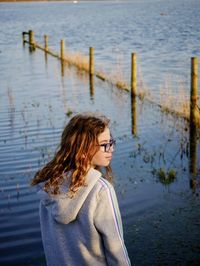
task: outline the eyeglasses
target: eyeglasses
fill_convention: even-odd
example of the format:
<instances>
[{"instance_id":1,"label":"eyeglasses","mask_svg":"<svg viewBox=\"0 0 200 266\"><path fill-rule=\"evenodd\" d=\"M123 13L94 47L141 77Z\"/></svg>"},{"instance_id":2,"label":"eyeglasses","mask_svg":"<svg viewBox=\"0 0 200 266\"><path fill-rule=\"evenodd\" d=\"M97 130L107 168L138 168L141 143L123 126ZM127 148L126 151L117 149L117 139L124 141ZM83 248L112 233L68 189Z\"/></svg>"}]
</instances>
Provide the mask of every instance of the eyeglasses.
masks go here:
<instances>
[{"instance_id":1,"label":"eyeglasses","mask_svg":"<svg viewBox=\"0 0 200 266\"><path fill-rule=\"evenodd\" d=\"M104 152L109 152L109 151L111 148L112 146L114 148L116 144L116 140L112 139L107 143L101 144L99 146L104 148Z\"/></svg>"}]
</instances>

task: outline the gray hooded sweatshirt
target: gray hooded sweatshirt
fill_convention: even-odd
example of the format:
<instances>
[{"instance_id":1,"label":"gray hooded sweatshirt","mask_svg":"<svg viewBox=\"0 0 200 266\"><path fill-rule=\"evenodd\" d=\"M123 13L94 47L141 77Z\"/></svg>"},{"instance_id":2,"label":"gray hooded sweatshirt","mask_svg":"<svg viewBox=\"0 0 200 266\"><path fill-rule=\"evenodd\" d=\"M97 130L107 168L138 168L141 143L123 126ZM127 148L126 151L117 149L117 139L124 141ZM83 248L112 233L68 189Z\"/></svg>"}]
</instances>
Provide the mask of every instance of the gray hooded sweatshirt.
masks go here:
<instances>
[{"instance_id":1,"label":"gray hooded sweatshirt","mask_svg":"<svg viewBox=\"0 0 200 266\"><path fill-rule=\"evenodd\" d=\"M40 220L43 245L48 266L106 266L104 265L114 266L118 265L123 266L131 265L123 239L122 223L116 195L112 185L102 177L100 172L91 168L86 177L86 186L80 187L72 199L67 194L70 182L66 180L62 186L60 195L50 195L41 189L38 193L41 199L40 204Z\"/></svg>"}]
</instances>

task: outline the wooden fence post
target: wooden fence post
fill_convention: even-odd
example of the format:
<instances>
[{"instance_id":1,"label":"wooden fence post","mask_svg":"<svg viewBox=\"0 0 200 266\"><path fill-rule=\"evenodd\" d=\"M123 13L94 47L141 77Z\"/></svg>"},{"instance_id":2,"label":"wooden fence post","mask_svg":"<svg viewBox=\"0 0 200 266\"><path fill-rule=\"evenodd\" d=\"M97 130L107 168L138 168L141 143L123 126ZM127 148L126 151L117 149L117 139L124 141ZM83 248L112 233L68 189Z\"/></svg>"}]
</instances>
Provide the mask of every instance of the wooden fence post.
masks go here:
<instances>
[{"instance_id":1,"label":"wooden fence post","mask_svg":"<svg viewBox=\"0 0 200 266\"><path fill-rule=\"evenodd\" d=\"M65 48L64 40L62 38L61 43L60 56L60 57L63 62L65 55L65 50L64 52Z\"/></svg>"},{"instance_id":2,"label":"wooden fence post","mask_svg":"<svg viewBox=\"0 0 200 266\"><path fill-rule=\"evenodd\" d=\"M136 55L137 54L133 53L131 55L131 107L132 125L132 132L133 136L136 136L137 132L137 121L136 104L136 89L137 83L136 76L137 72L136 67Z\"/></svg>"},{"instance_id":3,"label":"wooden fence post","mask_svg":"<svg viewBox=\"0 0 200 266\"><path fill-rule=\"evenodd\" d=\"M136 76L137 72L136 65L136 54L134 53L132 53L131 58L131 95L132 95L136 96L136 91L137 83Z\"/></svg>"},{"instance_id":4,"label":"wooden fence post","mask_svg":"<svg viewBox=\"0 0 200 266\"><path fill-rule=\"evenodd\" d=\"M95 48L91 47L89 49L89 73L90 75L94 75L94 49Z\"/></svg>"},{"instance_id":5,"label":"wooden fence post","mask_svg":"<svg viewBox=\"0 0 200 266\"><path fill-rule=\"evenodd\" d=\"M31 51L35 50L35 45L34 36L34 32L31 30L29 30L29 47Z\"/></svg>"},{"instance_id":6,"label":"wooden fence post","mask_svg":"<svg viewBox=\"0 0 200 266\"><path fill-rule=\"evenodd\" d=\"M199 122L200 116L198 108L198 58L196 57L192 57L191 60L191 84L190 105L190 172L192 175L192 177L190 181L191 188L195 188L194 176L196 175L197 171L197 125Z\"/></svg>"},{"instance_id":7,"label":"wooden fence post","mask_svg":"<svg viewBox=\"0 0 200 266\"><path fill-rule=\"evenodd\" d=\"M48 36L46 35L44 35L44 39L45 47L45 52L48 52Z\"/></svg>"},{"instance_id":8,"label":"wooden fence post","mask_svg":"<svg viewBox=\"0 0 200 266\"><path fill-rule=\"evenodd\" d=\"M27 32L22 32L23 45L25 45L26 39L25 37L26 33Z\"/></svg>"},{"instance_id":9,"label":"wooden fence post","mask_svg":"<svg viewBox=\"0 0 200 266\"><path fill-rule=\"evenodd\" d=\"M191 87L190 104L190 124L197 124L200 116L199 117L198 102L198 58L196 57L192 57L191 60Z\"/></svg>"}]
</instances>

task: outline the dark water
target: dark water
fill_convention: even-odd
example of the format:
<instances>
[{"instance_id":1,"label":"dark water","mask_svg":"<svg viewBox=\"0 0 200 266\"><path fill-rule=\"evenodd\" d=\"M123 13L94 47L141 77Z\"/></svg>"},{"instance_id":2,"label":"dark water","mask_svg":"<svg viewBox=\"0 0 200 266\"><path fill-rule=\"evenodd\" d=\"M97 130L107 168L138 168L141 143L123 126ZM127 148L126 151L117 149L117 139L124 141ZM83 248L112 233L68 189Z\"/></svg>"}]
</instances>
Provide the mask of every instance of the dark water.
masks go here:
<instances>
[{"instance_id":1,"label":"dark water","mask_svg":"<svg viewBox=\"0 0 200 266\"><path fill-rule=\"evenodd\" d=\"M125 59L122 64L127 80L129 75L129 53L136 49L141 59L140 66L148 83L155 94L164 80L165 73L172 73L175 79L184 77L185 86L189 81L188 64L190 65L190 56L199 56L199 1L147 1L94 3L87 2L76 5L63 3L42 3L0 4L0 79L1 83L0 98L0 109L1 113L0 130L0 265L45 265L38 218L38 201L34 189L28 185L36 170L51 158L58 144L62 129L70 118L70 113L74 114L84 111L97 111L105 113L111 120L111 129L117 141L117 147L112 164L115 175L115 185L121 209L126 243L133 265L200 265L200 205L199 194L200 162L199 157L200 151L199 138L194 139L195 152L190 152L188 124L181 120L162 113L154 105L137 100L136 119L132 116L130 95L96 79L94 81L94 94L92 95L87 75L77 73L75 69L66 67L64 76L61 76L61 68L58 60L49 56L46 60L42 51L29 53L28 47L22 47L21 32L31 29L35 31L37 39L42 41L42 34L50 34L51 48L58 51L60 38L65 38L66 44L71 50L87 52L89 46L94 45L98 63L110 72L116 64L116 54ZM157 174L161 167L165 172L176 171L176 178L167 186ZM132 134L133 124L136 125L137 137ZM190 165L196 174L190 174ZM158 69L162 77L157 76Z\"/></svg>"}]
</instances>

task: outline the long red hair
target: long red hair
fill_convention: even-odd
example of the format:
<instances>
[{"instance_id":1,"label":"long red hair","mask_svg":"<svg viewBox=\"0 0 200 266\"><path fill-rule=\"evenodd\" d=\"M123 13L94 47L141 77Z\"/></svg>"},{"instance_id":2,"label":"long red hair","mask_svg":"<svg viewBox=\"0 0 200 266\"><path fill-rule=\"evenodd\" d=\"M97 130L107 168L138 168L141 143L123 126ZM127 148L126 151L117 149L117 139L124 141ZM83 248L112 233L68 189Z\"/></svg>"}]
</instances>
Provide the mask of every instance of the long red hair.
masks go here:
<instances>
[{"instance_id":1,"label":"long red hair","mask_svg":"<svg viewBox=\"0 0 200 266\"><path fill-rule=\"evenodd\" d=\"M85 185L85 177L90 166L93 157L99 148L98 144L98 137L105 129L109 124L109 119L104 116L99 116L92 114L78 114L71 119L64 129L61 137L61 141L58 149L53 159L37 172L31 183L33 185L46 181L44 186L44 190L49 193L56 194L60 193L60 186L64 180L64 174L71 171L71 181L69 190L73 195L79 187ZM111 169L109 165L106 169L106 177L111 183L112 179L111 174Z\"/></svg>"}]
</instances>

